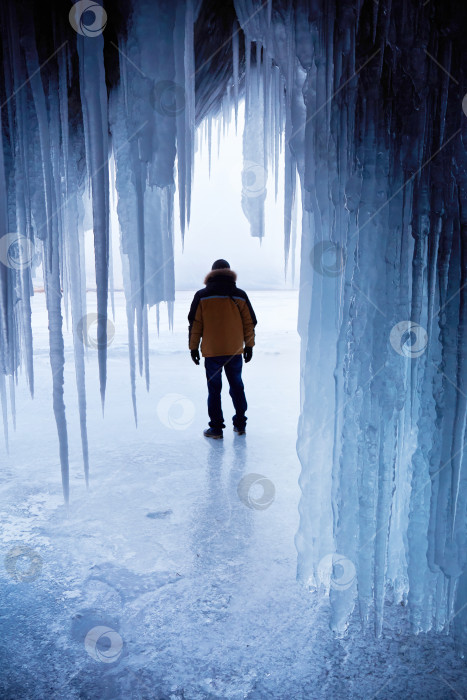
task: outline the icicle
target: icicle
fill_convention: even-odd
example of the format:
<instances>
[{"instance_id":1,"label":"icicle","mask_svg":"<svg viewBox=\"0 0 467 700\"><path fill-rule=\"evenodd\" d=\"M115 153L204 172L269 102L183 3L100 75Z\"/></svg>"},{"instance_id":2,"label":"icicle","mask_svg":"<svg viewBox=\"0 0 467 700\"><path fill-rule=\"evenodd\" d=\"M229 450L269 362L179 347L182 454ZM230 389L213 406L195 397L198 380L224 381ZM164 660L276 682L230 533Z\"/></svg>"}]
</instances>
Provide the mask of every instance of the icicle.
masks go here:
<instances>
[{"instance_id":1,"label":"icicle","mask_svg":"<svg viewBox=\"0 0 467 700\"><path fill-rule=\"evenodd\" d=\"M5 378L4 374L0 374L0 397L2 409L2 413L3 429L6 451L9 452L9 443L8 420L8 416L7 397L5 385Z\"/></svg>"},{"instance_id":2,"label":"icicle","mask_svg":"<svg viewBox=\"0 0 467 700\"><path fill-rule=\"evenodd\" d=\"M234 22L232 33L232 44L233 66L233 78L234 96L235 118L235 133L237 133L238 117L239 82L239 29L238 24Z\"/></svg>"},{"instance_id":3,"label":"icicle","mask_svg":"<svg viewBox=\"0 0 467 700\"><path fill-rule=\"evenodd\" d=\"M45 255L47 259L52 258L51 265L46 275L46 298L49 321L49 333L50 361L52 372L53 396L53 408L59 436L59 445L62 474L62 485L65 501L69 503L69 480L68 441L67 428L63 395L64 379L64 366L65 362L62 329L61 302L61 294L59 274L58 245L58 238L55 230L53 238L45 247ZM53 252L47 251L50 246ZM45 258L43 264L45 269L46 263Z\"/></svg>"},{"instance_id":4,"label":"icicle","mask_svg":"<svg viewBox=\"0 0 467 700\"><path fill-rule=\"evenodd\" d=\"M109 282L112 317L115 322L115 300L114 277L113 261L112 228L112 213L116 210L115 193L115 161L113 157L110 160L110 205L111 209L109 215Z\"/></svg>"},{"instance_id":5,"label":"icicle","mask_svg":"<svg viewBox=\"0 0 467 700\"><path fill-rule=\"evenodd\" d=\"M280 147L280 143L283 125L281 118L281 106L283 97L282 90L282 83L279 69L277 68L273 71L275 87L274 94L274 163L275 185L275 201L277 202L278 193L279 169Z\"/></svg>"},{"instance_id":6,"label":"icicle","mask_svg":"<svg viewBox=\"0 0 467 700\"><path fill-rule=\"evenodd\" d=\"M16 151L16 229L23 238L30 241L30 254L32 254L34 245L31 220L30 203L30 186L27 167L29 157L28 152L27 107L26 97L21 88L25 80L24 71L20 68L19 49L18 43L14 40L13 47L13 81L14 93L18 93L16 104L16 119L19 125L17 136ZM34 393L33 344L31 322L31 310L30 299L32 291L30 264L13 273L19 288L16 312L21 316L20 321L27 374L31 397ZM11 21L13 25L16 23L15 12L12 8ZM5 202L5 213L7 211Z\"/></svg>"},{"instance_id":7,"label":"icicle","mask_svg":"<svg viewBox=\"0 0 467 700\"><path fill-rule=\"evenodd\" d=\"M186 145L191 135L187 129L185 110L186 110L186 98L184 97L184 106L176 104L176 112L175 116L177 139L177 159L180 223L181 235L184 240L185 231L187 204L187 173L190 166L190 144ZM186 87L190 88L190 95L192 90L191 84L193 81L186 76L185 70L186 18L186 9L183 3L178 3L176 15L174 34L175 54L175 78L177 85L184 86L184 91L186 95ZM175 100L179 100L179 91L175 89Z\"/></svg>"},{"instance_id":8,"label":"icicle","mask_svg":"<svg viewBox=\"0 0 467 700\"><path fill-rule=\"evenodd\" d=\"M245 114L248 114L249 108L250 97L251 89L251 43L246 33L245 35Z\"/></svg>"},{"instance_id":9,"label":"icicle","mask_svg":"<svg viewBox=\"0 0 467 700\"><path fill-rule=\"evenodd\" d=\"M194 32L195 16L195 10L193 6L193 0L186 0L185 33L185 108L184 112L185 118L185 129L188 137L187 150L186 204L187 214L187 226L190 222L191 212L191 193L194 170L195 132L195 82L194 78L196 73L195 64Z\"/></svg>"},{"instance_id":10,"label":"icicle","mask_svg":"<svg viewBox=\"0 0 467 700\"><path fill-rule=\"evenodd\" d=\"M259 94L260 89L262 81L261 82L262 74L261 68L262 64L262 49L261 44L257 39L255 46L255 69L254 73L255 79L255 88L257 93Z\"/></svg>"},{"instance_id":11,"label":"icicle","mask_svg":"<svg viewBox=\"0 0 467 700\"><path fill-rule=\"evenodd\" d=\"M16 430L16 408L15 385L15 379L13 375L10 375L9 380L9 391L10 407L13 424L13 429Z\"/></svg>"},{"instance_id":12,"label":"icicle","mask_svg":"<svg viewBox=\"0 0 467 700\"><path fill-rule=\"evenodd\" d=\"M292 285L294 284L295 278L295 257L296 251L297 229L297 220L298 212L297 199L295 197L292 212L292 239L291 248L292 254L291 267L291 271Z\"/></svg>"},{"instance_id":13,"label":"icicle","mask_svg":"<svg viewBox=\"0 0 467 700\"><path fill-rule=\"evenodd\" d=\"M270 80L271 76L269 68L270 68L269 64L264 60L261 66L261 80L263 92L264 121L263 142L263 146L264 160L263 164L266 171L268 170L269 160L271 155L270 134L270 115L271 111L270 106Z\"/></svg>"},{"instance_id":14,"label":"icicle","mask_svg":"<svg viewBox=\"0 0 467 700\"><path fill-rule=\"evenodd\" d=\"M65 242L67 247L70 282L71 306L73 329L73 342L75 365L75 375L78 398L81 441L86 487L89 487L89 455L86 416L86 396L83 325L86 321L86 282L85 275L84 242L80 236L80 218L76 196L72 197L67 202L65 226ZM79 190L76 175L73 170L68 175L66 182L67 189ZM74 143L75 148L80 147ZM66 94L62 99L67 99Z\"/></svg>"},{"instance_id":15,"label":"icicle","mask_svg":"<svg viewBox=\"0 0 467 700\"><path fill-rule=\"evenodd\" d=\"M136 337L137 343L138 361L138 365L139 375L142 376L143 374L143 319L144 307L140 307L139 304L136 308Z\"/></svg>"},{"instance_id":16,"label":"icicle","mask_svg":"<svg viewBox=\"0 0 467 700\"><path fill-rule=\"evenodd\" d=\"M250 224L251 235L261 239L264 235L264 206L267 190L267 155L264 137L265 108L264 101L264 91L253 89L248 102L248 111L245 106L245 124L243 138L243 157L244 161L242 175L242 208ZM256 66L250 69L255 86L257 79L256 73L260 73L260 67Z\"/></svg>"},{"instance_id":17,"label":"icicle","mask_svg":"<svg viewBox=\"0 0 467 700\"><path fill-rule=\"evenodd\" d=\"M144 356L145 378L146 388L149 392L150 383L149 362L149 344L148 321L148 312L146 306L143 313L143 334Z\"/></svg>"},{"instance_id":18,"label":"icicle","mask_svg":"<svg viewBox=\"0 0 467 700\"><path fill-rule=\"evenodd\" d=\"M169 329L173 331L173 325L174 309L174 305L173 301L169 301L168 303L167 301L167 309L168 313Z\"/></svg>"},{"instance_id":19,"label":"icicle","mask_svg":"<svg viewBox=\"0 0 467 700\"><path fill-rule=\"evenodd\" d=\"M127 317L129 351L130 369L130 378L132 402L135 425L138 426L136 396L136 371L135 350L134 327L134 322L133 313L130 304L127 303L126 307Z\"/></svg>"},{"instance_id":20,"label":"icicle","mask_svg":"<svg viewBox=\"0 0 467 700\"><path fill-rule=\"evenodd\" d=\"M87 157L92 193L93 224L97 297L97 327L99 378L102 407L105 399L107 352L107 313L108 291L109 239L109 208L108 135L107 100L104 71L103 46L103 37L101 35L91 38L78 36L77 45L80 62L80 84L84 118Z\"/></svg>"},{"instance_id":21,"label":"icicle","mask_svg":"<svg viewBox=\"0 0 467 700\"><path fill-rule=\"evenodd\" d=\"M210 115L208 118L208 132L207 136L208 140L208 150L209 174L209 178L211 175L212 152L211 146L212 142L212 119Z\"/></svg>"},{"instance_id":22,"label":"icicle","mask_svg":"<svg viewBox=\"0 0 467 700\"><path fill-rule=\"evenodd\" d=\"M43 266L45 279L46 299L49 323L49 351L52 374L53 396L53 407L58 433L62 480L62 485L65 501L69 502L69 480L68 441L65 408L63 397L64 373L64 347L62 331L60 266L59 251L59 219L54 213L54 200L53 173L50 161L50 140L46 104L42 81L38 70L39 64L31 27L29 27L23 44L25 49L26 62L39 128L39 135L43 166L43 187L46 217L45 226L47 233L44 247Z\"/></svg>"}]
</instances>

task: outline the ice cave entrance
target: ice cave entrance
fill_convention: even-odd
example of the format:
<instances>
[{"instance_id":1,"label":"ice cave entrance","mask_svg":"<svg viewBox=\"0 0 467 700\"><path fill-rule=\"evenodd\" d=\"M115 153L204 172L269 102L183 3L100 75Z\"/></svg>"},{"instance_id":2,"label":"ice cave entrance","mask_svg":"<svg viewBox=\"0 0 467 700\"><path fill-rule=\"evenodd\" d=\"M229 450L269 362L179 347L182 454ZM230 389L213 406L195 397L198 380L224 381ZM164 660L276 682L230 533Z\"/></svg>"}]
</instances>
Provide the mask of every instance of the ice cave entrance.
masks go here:
<instances>
[{"instance_id":1,"label":"ice cave entrance","mask_svg":"<svg viewBox=\"0 0 467 700\"><path fill-rule=\"evenodd\" d=\"M177 284L172 329L163 305L150 311L150 386L147 392L143 376L137 383L138 427L134 425L129 377L126 320L121 278L116 198L112 197L112 257L114 273L114 315L109 315L108 382L104 417L101 410L94 329L90 328L87 366L90 490L85 489L78 416L70 410L68 425L70 456L70 505L64 506L57 460L58 448L50 388L44 293L33 296L33 329L36 340L36 388L33 402L20 381L16 398L18 411L16 431L10 435L11 470L7 477L10 534L25 553L24 571L18 558L16 571L24 586L11 589L10 606L20 605L36 619L49 620L49 605L60 600L53 619L68 632L62 648L64 674L58 685L63 697L72 697L76 683L69 664L80 666L78 686L92 698L124 698L126 686L138 697L149 697L156 682L152 666L157 655L158 675L181 663L176 684L194 693L199 684L188 668L201 662L209 645L212 662L221 664L215 678L200 681L214 696L237 695L250 683L240 672L225 685L224 675L242 663L243 653L222 653L225 615L235 607L234 634L253 650L258 663L263 656L281 659L273 631L276 625L290 627L290 637L296 637L290 611L313 629L307 591L297 585L294 537L298 529L299 465L295 447L299 405L299 338L297 333L298 289L289 269L286 283L284 269L281 186L276 204L273 184L266 200L265 239L253 238L242 208L242 129L236 134L232 122L224 135L222 121L214 120L211 160L207 141L199 133L195 172L192 223L182 250L180 232L176 230L175 261ZM248 441L232 435L229 425L222 445L203 440L202 430L207 424L204 367L194 367L187 351L187 311L193 295L216 257L226 257L239 274L239 285L248 291L259 320L255 359L244 371L250 422ZM71 332L64 333L66 362L65 403L76 406ZM88 311L96 311L91 231L86 234ZM29 672L21 677L31 699L44 693L41 683L34 689L35 654ZM112 629L113 637L91 646L87 633L96 628ZM9 632L6 662L14 674L19 651ZM146 660L137 663L131 648L138 639L147 646ZM40 541L41 555L33 572L25 548L37 549ZM109 651L114 654L98 676L94 668ZM224 413L230 423L230 396L223 390ZM181 610L164 623L163 617L175 604ZM160 653L164 638L171 640L164 659ZM35 637L31 635L21 641L22 654ZM213 637L202 629L205 625L217 627ZM307 628L303 625L301 647L306 647ZM257 616L256 631L246 631Z\"/></svg>"},{"instance_id":2,"label":"ice cave entrance","mask_svg":"<svg viewBox=\"0 0 467 700\"><path fill-rule=\"evenodd\" d=\"M0 7L4 53L1 117L0 220L4 233L17 225L36 259L48 261L46 280L34 263L36 294L31 295L29 269L3 263L0 305L2 328L0 391L9 450L1 476L4 558L1 590L10 611L1 638L6 697L163 698L205 698L450 697L466 691L466 671L460 656L467 630L465 391L467 288L465 258L466 91L463 52L464 11L449 3L373 2L199 1L122 3L92 39L76 19L84 2L77 1L68 21L61 7L19 15L15 1ZM244 370L250 418L248 439L206 443L206 389L203 368L192 366L186 347L188 305L215 257L228 258L260 319L253 363ZM176 119L153 106L168 83L186 96L186 114ZM196 172L191 182L191 148L197 109L203 114L222 105L196 132ZM231 105L243 93L255 115L239 102L238 133ZM173 206L175 152L183 185ZM122 288L140 293L135 303L126 304ZM189 204L192 183L191 226L181 235ZM168 271L150 285L144 272ZM92 4L97 22L106 14L100 4ZM86 263L81 266L82 212ZM151 237L152 216L164 221ZM111 144L110 199L106 167ZM90 490L85 487L89 444ZM120 224L127 251L120 252Z\"/></svg>"}]
</instances>

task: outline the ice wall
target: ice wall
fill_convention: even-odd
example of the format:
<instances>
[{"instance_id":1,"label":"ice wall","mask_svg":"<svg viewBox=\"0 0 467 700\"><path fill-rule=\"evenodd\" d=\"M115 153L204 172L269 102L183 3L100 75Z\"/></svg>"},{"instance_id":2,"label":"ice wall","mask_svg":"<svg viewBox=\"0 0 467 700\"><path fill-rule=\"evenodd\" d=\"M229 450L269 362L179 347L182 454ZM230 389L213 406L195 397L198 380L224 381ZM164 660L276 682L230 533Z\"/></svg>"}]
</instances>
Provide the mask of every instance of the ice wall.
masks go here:
<instances>
[{"instance_id":1,"label":"ice wall","mask_svg":"<svg viewBox=\"0 0 467 700\"><path fill-rule=\"evenodd\" d=\"M258 42L272 54L286 83L286 136L292 170L298 168L304 205L299 329L302 337L302 408L297 446L302 465L301 523L297 538L300 579L312 587L330 590L333 629L344 632L356 605L363 623L381 633L385 600L408 605L415 631L454 627L465 638L466 498L466 281L466 63L462 56L461 28L467 17L455 4L392 2L271 4L259 10L259 3L237 0L235 4L248 41Z\"/></svg>"},{"instance_id":2,"label":"ice wall","mask_svg":"<svg viewBox=\"0 0 467 700\"><path fill-rule=\"evenodd\" d=\"M71 312L85 473L88 477L85 370L87 316L83 256L83 197L91 196L98 300L97 334L102 402L105 396L108 299L110 284L109 192L114 163L127 307L130 365L136 419L135 383L138 370L149 384L147 308L173 298L173 206L177 187L183 231L189 220L195 124L216 112L237 119L238 98L246 99L242 206L254 236L263 236L265 188L276 186L280 147L285 151L284 249L287 262L298 175L303 207L299 329L302 339L302 401L297 448L302 463L298 576L307 586L330 593L333 629L342 634L354 614L381 633L385 601L408 605L414 631L452 628L466 640L466 406L467 261L466 196L467 80L462 48L467 9L454 2L413 3L406 0L289 1L133 0L86 13L82 1L66 8L52 3L45 14L29 3L4 2L0 8L3 65L0 81L1 156L0 163L0 393L6 432L8 395L14 413L14 378L22 364L33 393L33 343L30 320L33 269L42 263L47 297L54 406L59 435L64 494L68 499L68 457L63 385L62 315Z\"/></svg>"}]
</instances>

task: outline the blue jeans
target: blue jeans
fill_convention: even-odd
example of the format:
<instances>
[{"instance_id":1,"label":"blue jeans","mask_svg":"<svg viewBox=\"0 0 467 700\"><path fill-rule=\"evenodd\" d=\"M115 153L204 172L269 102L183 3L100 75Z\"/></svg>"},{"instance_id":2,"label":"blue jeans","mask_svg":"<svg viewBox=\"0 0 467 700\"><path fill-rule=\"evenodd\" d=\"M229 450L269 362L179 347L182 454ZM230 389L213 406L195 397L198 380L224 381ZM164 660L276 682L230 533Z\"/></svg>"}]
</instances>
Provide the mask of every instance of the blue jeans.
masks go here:
<instances>
[{"instance_id":1,"label":"blue jeans","mask_svg":"<svg viewBox=\"0 0 467 700\"><path fill-rule=\"evenodd\" d=\"M224 369L230 388L229 392L236 412L233 418L233 425L240 429L244 429L246 424L247 419L245 415L247 408L247 403L244 391L244 386L241 375L242 371L242 355L234 355L232 356L227 356L205 357L205 363L206 375L208 387L208 411L210 419L209 425L214 430L221 430L225 427L224 422L221 403L222 371Z\"/></svg>"}]
</instances>

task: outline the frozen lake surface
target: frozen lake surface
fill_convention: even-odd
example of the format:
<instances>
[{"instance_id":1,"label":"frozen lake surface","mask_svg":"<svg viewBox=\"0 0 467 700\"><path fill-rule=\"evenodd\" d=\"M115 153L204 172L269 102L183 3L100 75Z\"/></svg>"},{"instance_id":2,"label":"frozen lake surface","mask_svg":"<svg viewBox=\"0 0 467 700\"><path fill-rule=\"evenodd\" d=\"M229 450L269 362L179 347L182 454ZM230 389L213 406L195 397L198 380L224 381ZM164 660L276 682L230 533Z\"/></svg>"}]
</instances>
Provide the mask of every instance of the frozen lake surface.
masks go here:
<instances>
[{"instance_id":1,"label":"frozen lake surface","mask_svg":"<svg viewBox=\"0 0 467 700\"><path fill-rule=\"evenodd\" d=\"M356 619L347 637L336 640L327 627L327 600L297 584L294 538L298 526L299 466L295 445L299 405L299 339L296 332L297 292L252 292L251 299L259 320L254 360L244 368L249 420L246 437L234 436L230 428L231 404L224 381L223 402L227 426L223 441L206 441L201 432L207 426L205 370L192 364L187 348L187 314L192 293L178 293L172 334L162 308L159 338L155 328L155 311L150 318L150 391L138 380L138 428L134 424L131 402L123 295L116 293L115 337L109 348L107 396L104 418L100 406L96 350L90 349L87 363L90 491L86 492L81 458L71 336L66 334L66 401L69 425L71 502L68 510L63 504L56 432L52 409L44 295L38 293L33 300L36 388L33 402L21 377L17 393L17 430L10 433L10 455L3 449L0 485L2 524L0 698L10 700L24 698L116 699L301 698L460 698L467 693L465 662L456 654L449 636L409 635L404 608L388 605L383 638L375 641L371 631L363 633ZM264 477L262 483L250 486L252 473ZM95 295L88 293L89 311L93 310Z\"/></svg>"}]
</instances>

